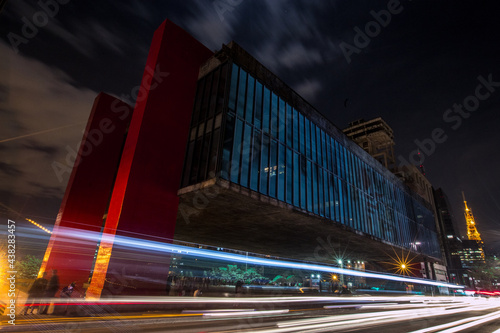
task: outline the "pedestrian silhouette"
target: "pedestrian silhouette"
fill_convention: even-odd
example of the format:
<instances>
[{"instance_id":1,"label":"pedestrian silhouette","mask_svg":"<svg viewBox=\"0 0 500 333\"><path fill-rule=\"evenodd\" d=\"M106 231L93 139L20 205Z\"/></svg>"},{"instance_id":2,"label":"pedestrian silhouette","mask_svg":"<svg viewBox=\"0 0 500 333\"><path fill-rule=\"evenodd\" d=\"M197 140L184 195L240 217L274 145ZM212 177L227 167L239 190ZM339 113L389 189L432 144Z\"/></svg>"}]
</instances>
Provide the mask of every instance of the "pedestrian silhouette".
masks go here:
<instances>
[{"instance_id":1,"label":"pedestrian silhouette","mask_svg":"<svg viewBox=\"0 0 500 333\"><path fill-rule=\"evenodd\" d=\"M32 315L37 308L40 313L40 306L39 306L41 299L44 295L48 281L46 278L47 274L45 271L41 277L36 279L33 283L31 287L28 292L28 297L23 310L22 314L29 314L30 309Z\"/></svg>"},{"instance_id":2,"label":"pedestrian silhouette","mask_svg":"<svg viewBox=\"0 0 500 333\"><path fill-rule=\"evenodd\" d=\"M53 269L52 271L52 275L47 285L44 296L47 298L47 301L50 301L51 298L54 298L55 295L59 289L59 278L57 274L57 270ZM47 314L47 312L49 307L47 304L43 309L40 314Z\"/></svg>"}]
</instances>

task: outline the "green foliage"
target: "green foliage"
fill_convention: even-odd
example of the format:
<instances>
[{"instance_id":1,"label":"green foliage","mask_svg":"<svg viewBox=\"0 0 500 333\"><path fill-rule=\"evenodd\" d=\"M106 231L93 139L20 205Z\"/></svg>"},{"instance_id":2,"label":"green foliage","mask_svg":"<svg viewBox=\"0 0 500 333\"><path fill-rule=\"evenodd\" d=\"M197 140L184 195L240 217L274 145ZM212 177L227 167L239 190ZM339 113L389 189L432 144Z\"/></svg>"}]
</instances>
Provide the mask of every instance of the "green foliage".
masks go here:
<instances>
[{"instance_id":1,"label":"green foliage","mask_svg":"<svg viewBox=\"0 0 500 333\"><path fill-rule=\"evenodd\" d=\"M16 262L16 268L19 277L27 279L34 279L36 278L43 260L31 255L26 255L23 259Z\"/></svg>"},{"instance_id":2,"label":"green foliage","mask_svg":"<svg viewBox=\"0 0 500 333\"><path fill-rule=\"evenodd\" d=\"M495 257L487 257L484 263L480 263L474 266L471 270L471 274L475 279L480 281L478 287L486 289L494 289L493 283L500 280L500 260Z\"/></svg>"},{"instance_id":3,"label":"green foliage","mask_svg":"<svg viewBox=\"0 0 500 333\"><path fill-rule=\"evenodd\" d=\"M210 272L210 276L213 277L229 281L242 281L245 283L250 283L255 280L264 279L266 278L257 272L255 268L249 268L245 270L240 269L237 265L227 265L227 267L221 267L215 268Z\"/></svg>"}]
</instances>

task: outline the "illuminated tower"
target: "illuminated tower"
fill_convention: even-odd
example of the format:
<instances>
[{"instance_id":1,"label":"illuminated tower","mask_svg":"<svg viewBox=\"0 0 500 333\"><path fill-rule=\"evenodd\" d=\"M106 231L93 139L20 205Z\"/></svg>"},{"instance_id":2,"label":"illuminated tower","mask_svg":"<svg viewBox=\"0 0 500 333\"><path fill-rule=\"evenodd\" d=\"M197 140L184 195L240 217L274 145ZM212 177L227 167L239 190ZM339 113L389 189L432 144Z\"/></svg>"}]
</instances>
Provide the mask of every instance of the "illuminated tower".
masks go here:
<instances>
[{"instance_id":1,"label":"illuminated tower","mask_svg":"<svg viewBox=\"0 0 500 333\"><path fill-rule=\"evenodd\" d=\"M482 248L483 246L483 242L478 231L477 230L476 225L471 209L468 208L464 193L462 192L463 197L465 206L465 213L464 213L467 225L467 235L469 240L472 240L477 242L479 249L481 252L481 256L484 261L484 252Z\"/></svg>"}]
</instances>

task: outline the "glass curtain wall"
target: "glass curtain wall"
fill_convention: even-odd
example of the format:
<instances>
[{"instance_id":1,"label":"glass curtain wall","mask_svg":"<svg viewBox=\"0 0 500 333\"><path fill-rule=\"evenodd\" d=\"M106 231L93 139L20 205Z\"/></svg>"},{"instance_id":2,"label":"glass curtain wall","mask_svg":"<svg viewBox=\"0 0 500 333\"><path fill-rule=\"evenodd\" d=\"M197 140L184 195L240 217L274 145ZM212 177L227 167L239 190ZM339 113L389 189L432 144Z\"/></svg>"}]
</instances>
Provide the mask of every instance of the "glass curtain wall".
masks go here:
<instances>
[{"instance_id":1,"label":"glass curtain wall","mask_svg":"<svg viewBox=\"0 0 500 333\"><path fill-rule=\"evenodd\" d=\"M226 83L228 75L228 64L224 64L203 77L198 81L195 102L193 111L184 167L184 171L181 186L182 187L198 183L216 176L219 152L221 144L221 130L225 100ZM227 129L233 133L235 129Z\"/></svg>"},{"instance_id":2,"label":"glass curtain wall","mask_svg":"<svg viewBox=\"0 0 500 333\"><path fill-rule=\"evenodd\" d=\"M408 248L418 242L423 253L439 257L440 253L432 212L406 192L403 187L388 180L360 159L275 93L237 65L232 63L224 141L222 152L221 177L250 189L288 203L299 208L401 246Z\"/></svg>"}]
</instances>

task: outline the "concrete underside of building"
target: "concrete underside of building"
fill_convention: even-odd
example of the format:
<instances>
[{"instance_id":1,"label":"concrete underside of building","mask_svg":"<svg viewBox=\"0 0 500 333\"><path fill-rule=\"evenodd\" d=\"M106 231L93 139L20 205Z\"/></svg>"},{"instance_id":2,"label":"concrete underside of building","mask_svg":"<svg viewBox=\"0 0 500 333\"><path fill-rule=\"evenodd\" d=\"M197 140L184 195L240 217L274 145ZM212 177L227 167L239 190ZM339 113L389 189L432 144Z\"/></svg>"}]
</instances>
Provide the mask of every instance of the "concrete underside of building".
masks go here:
<instances>
[{"instance_id":1,"label":"concrete underside of building","mask_svg":"<svg viewBox=\"0 0 500 333\"><path fill-rule=\"evenodd\" d=\"M407 250L367 234L313 214L256 192L219 178L214 179L179 190L180 202L174 239L178 240L269 255L301 260L310 260L334 264L338 258L376 262L389 262L403 251L407 256ZM410 252L409 256L416 262L425 260L419 253ZM432 261L440 259L426 257Z\"/></svg>"}]
</instances>

